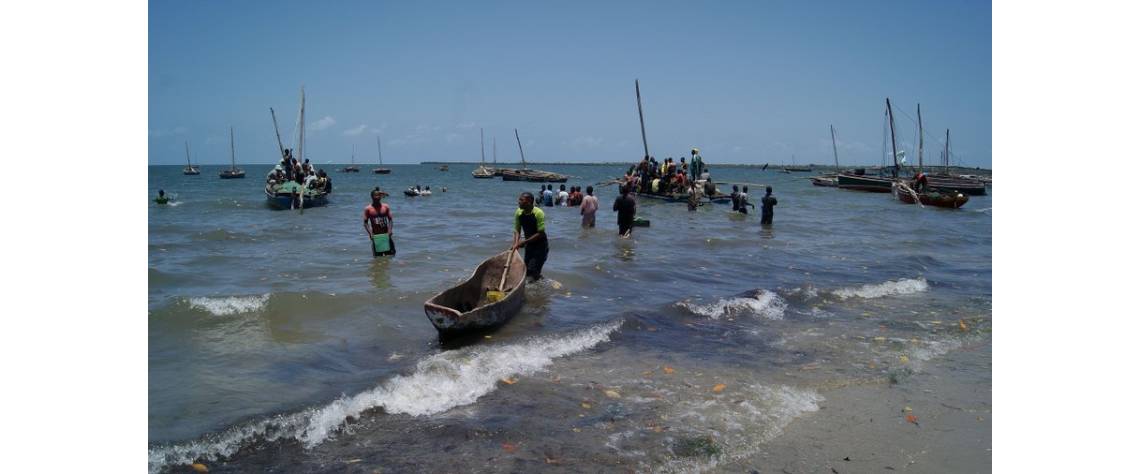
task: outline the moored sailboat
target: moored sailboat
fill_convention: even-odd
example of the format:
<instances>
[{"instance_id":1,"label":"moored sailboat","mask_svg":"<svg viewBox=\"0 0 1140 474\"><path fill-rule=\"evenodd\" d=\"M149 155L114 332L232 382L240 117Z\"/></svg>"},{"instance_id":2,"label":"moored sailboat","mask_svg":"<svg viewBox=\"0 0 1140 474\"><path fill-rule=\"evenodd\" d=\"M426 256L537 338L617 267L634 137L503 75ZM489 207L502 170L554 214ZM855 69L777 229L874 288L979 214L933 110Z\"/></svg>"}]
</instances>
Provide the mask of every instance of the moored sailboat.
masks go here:
<instances>
[{"instance_id":1,"label":"moored sailboat","mask_svg":"<svg viewBox=\"0 0 1140 474\"><path fill-rule=\"evenodd\" d=\"M232 179L245 178L245 171L236 167L233 126L230 127L231 143L231 169L221 171L219 175L221 179Z\"/></svg>"},{"instance_id":2,"label":"moored sailboat","mask_svg":"<svg viewBox=\"0 0 1140 474\"><path fill-rule=\"evenodd\" d=\"M479 167L472 171L472 175L474 178L483 179L493 178L495 176L495 172L493 168L488 168L485 163L485 151L483 130L481 127L480 132L481 154L481 163Z\"/></svg>"},{"instance_id":3,"label":"moored sailboat","mask_svg":"<svg viewBox=\"0 0 1140 474\"><path fill-rule=\"evenodd\" d=\"M200 173L199 169L191 165L190 158L190 154L188 142L185 142L186 153L187 159L187 164L183 171L183 175L199 175Z\"/></svg>"},{"instance_id":4,"label":"moored sailboat","mask_svg":"<svg viewBox=\"0 0 1140 474\"><path fill-rule=\"evenodd\" d=\"M383 167L381 145L380 138L377 136L378 159L381 166L373 169L373 174L391 174L391 169Z\"/></svg>"}]
</instances>

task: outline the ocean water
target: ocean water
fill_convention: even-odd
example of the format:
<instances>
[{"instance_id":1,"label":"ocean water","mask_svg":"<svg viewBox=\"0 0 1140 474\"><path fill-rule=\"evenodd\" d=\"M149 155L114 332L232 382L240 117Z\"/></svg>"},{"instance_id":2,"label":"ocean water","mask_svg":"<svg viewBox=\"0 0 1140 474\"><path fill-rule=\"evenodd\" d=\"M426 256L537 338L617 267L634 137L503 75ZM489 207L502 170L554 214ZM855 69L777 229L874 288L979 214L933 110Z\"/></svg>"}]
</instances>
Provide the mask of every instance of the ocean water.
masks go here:
<instances>
[{"instance_id":1,"label":"ocean water","mask_svg":"<svg viewBox=\"0 0 1140 474\"><path fill-rule=\"evenodd\" d=\"M488 336L442 344L421 308L424 300L466 278L480 261L508 247L517 194L538 189L538 184L472 179L472 165L452 164L446 173L431 165L391 165L391 175L337 173L328 165L335 187L328 206L298 212L267 209L262 191L267 165L245 166L246 180L220 180L220 166L204 166L200 176L182 176L180 166L149 167L149 200L161 189L177 198L173 205L148 204L149 470L177 470L199 461L214 471L491 471L718 471L759 454L791 424L816 415L836 387L871 381L898 383L954 350L990 345L992 196L973 196L963 210L924 209L896 202L891 196L813 187L803 174L711 165L716 182L749 183L753 203L770 184L779 200L773 226L761 228L758 213L740 216L721 203L689 212L685 205L638 200L638 214L653 224L619 240L612 205L616 186L595 186L601 205L596 229L581 230L577 208L545 208L551 250L542 281L528 287L525 307L510 323ZM389 191L398 255L373 259L361 216L374 185ZM574 177L565 185L592 185L621 174L625 167L613 165L543 165ZM987 365L957 370L947 384L989 377ZM434 196L407 198L400 191L414 184L431 186Z\"/></svg>"}]
</instances>

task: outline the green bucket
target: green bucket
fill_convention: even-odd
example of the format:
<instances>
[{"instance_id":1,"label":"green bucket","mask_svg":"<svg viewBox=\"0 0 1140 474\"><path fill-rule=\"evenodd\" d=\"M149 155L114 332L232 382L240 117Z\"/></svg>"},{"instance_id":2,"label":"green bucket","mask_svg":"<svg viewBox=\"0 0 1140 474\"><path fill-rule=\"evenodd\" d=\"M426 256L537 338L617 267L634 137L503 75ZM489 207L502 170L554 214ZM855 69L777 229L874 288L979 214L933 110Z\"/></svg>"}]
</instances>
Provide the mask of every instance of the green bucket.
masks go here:
<instances>
[{"instance_id":1,"label":"green bucket","mask_svg":"<svg viewBox=\"0 0 1140 474\"><path fill-rule=\"evenodd\" d=\"M387 255L393 253L389 234L375 234L372 238L373 252L374 256Z\"/></svg>"}]
</instances>

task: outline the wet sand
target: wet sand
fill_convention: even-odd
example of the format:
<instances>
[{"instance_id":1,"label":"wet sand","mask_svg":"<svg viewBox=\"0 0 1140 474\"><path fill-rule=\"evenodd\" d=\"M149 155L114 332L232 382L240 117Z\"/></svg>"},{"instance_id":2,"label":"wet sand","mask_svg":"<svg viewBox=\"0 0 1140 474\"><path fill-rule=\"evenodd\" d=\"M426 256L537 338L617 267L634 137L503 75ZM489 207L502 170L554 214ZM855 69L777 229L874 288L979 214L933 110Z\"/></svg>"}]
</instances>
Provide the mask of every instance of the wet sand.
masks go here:
<instances>
[{"instance_id":1,"label":"wet sand","mask_svg":"<svg viewBox=\"0 0 1140 474\"><path fill-rule=\"evenodd\" d=\"M806 414L787 426L782 434L769 442L753 457L720 466L722 472L847 473L903 471L929 473L953 472L958 473L992 472L992 341L984 340L926 362L921 370L895 384L885 380L867 380L863 382L841 382L845 387L829 390L821 388L820 393L824 398L818 411ZM907 415L914 415L917 424L908 421Z\"/></svg>"}]
</instances>

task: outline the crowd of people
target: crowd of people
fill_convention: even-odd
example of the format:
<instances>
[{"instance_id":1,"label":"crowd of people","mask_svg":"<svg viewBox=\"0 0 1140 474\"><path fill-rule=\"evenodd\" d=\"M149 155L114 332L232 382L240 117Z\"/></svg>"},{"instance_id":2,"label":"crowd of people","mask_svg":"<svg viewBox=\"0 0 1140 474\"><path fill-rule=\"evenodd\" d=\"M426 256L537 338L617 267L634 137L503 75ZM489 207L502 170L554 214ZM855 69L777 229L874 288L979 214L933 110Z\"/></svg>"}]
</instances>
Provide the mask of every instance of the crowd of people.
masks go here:
<instances>
[{"instance_id":1,"label":"crowd of people","mask_svg":"<svg viewBox=\"0 0 1140 474\"><path fill-rule=\"evenodd\" d=\"M332 192L332 180L323 169L317 169L311 165L308 159L300 160L292 155L292 149L285 149L281 160L266 177L266 189L274 192L284 184L292 182L296 183L307 189L327 194Z\"/></svg>"},{"instance_id":2,"label":"crowd of people","mask_svg":"<svg viewBox=\"0 0 1140 474\"><path fill-rule=\"evenodd\" d=\"M653 156L647 155L638 163L631 166L622 179L622 183L631 187L631 191L642 194L676 194L681 193L698 194L698 201L701 194L711 196L716 194L715 184L711 180L707 168L697 148L692 148L691 153L691 160L688 164L685 157L681 157L679 161L674 161L673 157L668 157L662 162L658 162ZM704 184L698 185L702 180Z\"/></svg>"}]
</instances>

